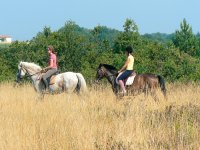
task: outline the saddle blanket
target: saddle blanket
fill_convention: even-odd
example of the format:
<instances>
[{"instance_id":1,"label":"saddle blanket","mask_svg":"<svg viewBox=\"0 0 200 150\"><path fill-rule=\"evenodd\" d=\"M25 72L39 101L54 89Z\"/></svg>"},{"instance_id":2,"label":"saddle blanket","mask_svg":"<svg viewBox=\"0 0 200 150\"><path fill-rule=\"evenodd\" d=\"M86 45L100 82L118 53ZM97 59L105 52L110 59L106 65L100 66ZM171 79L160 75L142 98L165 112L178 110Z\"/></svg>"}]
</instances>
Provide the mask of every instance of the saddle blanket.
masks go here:
<instances>
[{"instance_id":1,"label":"saddle blanket","mask_svg":"<svg viewBox=\"0 0 200 150\"><path fill-rule=\"evenodd\" d=\"M128 77L128 78L125 85L132 85L135 78L135 76L132 76Z\"/></svg>"},{"instance_id":2,"label":"saddle blanket","mask_svg":"<svg viewBox=\"0 0 200 150\"><path fill-rule=\"evenodd\" d=\"M134 71L131 75L132 76L129 76L126 80L125 78L124 82L126 86L132 85L135 78L136 74ZM124 72L120 72L122 73L119 73L116 79L116 83L119 84L118 79L118 77Z\"/></svg>"},{"instance_id":3,"label":"saddle blanket","mask_svg":"<svg viewBox=\"0 0 200 150\"><path fill-rule=\"evenodd\" d=\"M52 75L48 81L49 83L49 85L55 84L55 81L56 77L55 79L56 75ZM43 74L41 73L38 77L37 79L40 80L42 79Z\"/></svg>"}]
</instances>

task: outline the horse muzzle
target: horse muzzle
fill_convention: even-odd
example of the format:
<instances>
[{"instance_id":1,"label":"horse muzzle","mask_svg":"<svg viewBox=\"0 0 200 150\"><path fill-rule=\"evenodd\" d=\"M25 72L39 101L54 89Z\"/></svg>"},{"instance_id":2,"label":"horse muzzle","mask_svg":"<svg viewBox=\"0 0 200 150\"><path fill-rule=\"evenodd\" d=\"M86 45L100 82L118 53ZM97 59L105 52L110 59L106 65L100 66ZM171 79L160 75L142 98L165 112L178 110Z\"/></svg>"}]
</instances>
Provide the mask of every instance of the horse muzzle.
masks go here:
<instances>
[{"instance_id":1,"label":"horse muzzle","mask_svg":"<svg viewBox=\"0 0 200 150\"><path fill-rule=\"evenodd\" d=\"M21 82L22 78L19 74L20 73L17 73L16 80L17 83Z\"/></svg>"}]
</instances>

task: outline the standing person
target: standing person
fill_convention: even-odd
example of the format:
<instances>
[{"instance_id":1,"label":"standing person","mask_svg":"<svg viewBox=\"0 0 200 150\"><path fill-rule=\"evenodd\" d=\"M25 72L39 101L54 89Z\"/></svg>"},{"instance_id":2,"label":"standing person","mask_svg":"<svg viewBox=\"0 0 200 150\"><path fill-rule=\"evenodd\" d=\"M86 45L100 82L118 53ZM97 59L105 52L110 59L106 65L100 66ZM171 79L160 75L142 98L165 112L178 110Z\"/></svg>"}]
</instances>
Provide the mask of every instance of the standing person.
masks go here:
<instances>
[{"instance_id":1,"label":"standing person","mask_svg":"<svg viewBox=\"0 0 200 150\"><path fill-rule=\"evenodd\" d=\"M122 68L117 72L120 73L123 71L125 71L118 77L118 81L123 93L124 96L126 93L125 85L124 84L123 80L130 76L132 73L133 72L134 58L132 54L133 50L131 46L128 46L127 48L126 46L125 53L127 57L127 59L125 63Z\"/></svg>"},{"instance_id":2,"label":"standing person","mask_svg":"<svg viewBox=\"0 0 200 150\"><path fill-rule=\"evenodd\" d=\"M45 73L42 78L44 82L46 90L50 89L49 88L49 81L48 83L47 79L57 72L57 59L56 52L54 50L53 46L49 45L47 48L47 49L49 56L49 60L48 65L49 63L48 67L47 67L43 69L42 69Z\"/></svg>"}]
</instances>

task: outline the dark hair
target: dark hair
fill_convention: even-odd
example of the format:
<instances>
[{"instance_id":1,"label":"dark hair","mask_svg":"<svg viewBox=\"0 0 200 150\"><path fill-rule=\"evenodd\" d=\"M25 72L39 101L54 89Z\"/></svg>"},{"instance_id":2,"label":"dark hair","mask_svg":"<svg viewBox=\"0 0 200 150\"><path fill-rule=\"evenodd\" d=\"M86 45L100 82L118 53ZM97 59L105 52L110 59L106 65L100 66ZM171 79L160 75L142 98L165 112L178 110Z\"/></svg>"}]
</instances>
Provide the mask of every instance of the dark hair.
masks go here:
<instances>
[{"instance_id":1,"label":"dark hair","mask_svg":"<svg viewBox=\"0 0 200 150\"><path fill-rule=\"evenodd\" d=\"M48 46L48 47L52 52L52 53L56 54L56 53L53 46L51 45Z\"/></svg>"},{"instance_id":2,"label":"dark hair","mask_svg":"<svg viewBox=\"0 0 200 150\"><path fill-rule=\"evenodd\" d=\"M131 46L127 46L125 50L126 52L131 53L133 52L133 48Z\"/></svg>"}]
</instances>

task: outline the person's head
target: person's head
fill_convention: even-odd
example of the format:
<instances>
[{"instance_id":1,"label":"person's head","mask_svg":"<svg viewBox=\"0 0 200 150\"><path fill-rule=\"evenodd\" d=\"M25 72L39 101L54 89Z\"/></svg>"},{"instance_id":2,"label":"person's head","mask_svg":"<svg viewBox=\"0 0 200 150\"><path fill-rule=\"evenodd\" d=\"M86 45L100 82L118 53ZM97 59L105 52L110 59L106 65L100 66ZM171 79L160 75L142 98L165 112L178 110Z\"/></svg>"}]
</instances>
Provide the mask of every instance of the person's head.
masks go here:
<instances>
[{"instance_id":1,"label":"person's head","mask_svg":"<svg viewBox=\"0 0 200 150\"><path fill-rule=\"evenodd\" d=\"M127 46L125 50L125 51L128 55L132 53L133 52L133 48L131 46Z\"/></svg>"},{"instance_id":2,"label":"person's head","mask_svg":"<svg viewBox=\"0 0 200 150\"><path fill-rule=\"evenodd\" d=\"M55 53L54 49L52 45L50 45L47 47L48 53L54 53L55 55Z\"/></svg>"}]
</instances>

